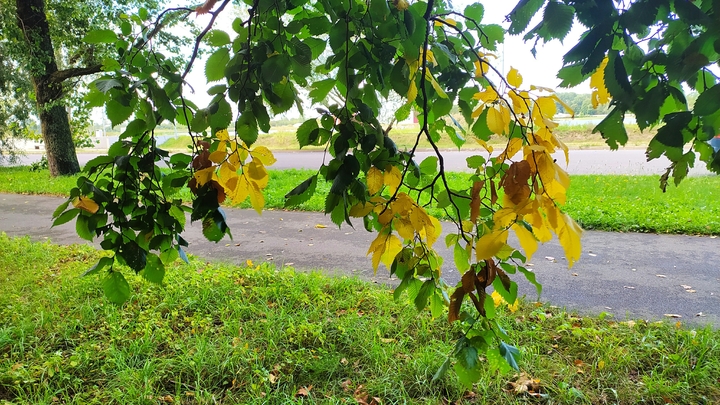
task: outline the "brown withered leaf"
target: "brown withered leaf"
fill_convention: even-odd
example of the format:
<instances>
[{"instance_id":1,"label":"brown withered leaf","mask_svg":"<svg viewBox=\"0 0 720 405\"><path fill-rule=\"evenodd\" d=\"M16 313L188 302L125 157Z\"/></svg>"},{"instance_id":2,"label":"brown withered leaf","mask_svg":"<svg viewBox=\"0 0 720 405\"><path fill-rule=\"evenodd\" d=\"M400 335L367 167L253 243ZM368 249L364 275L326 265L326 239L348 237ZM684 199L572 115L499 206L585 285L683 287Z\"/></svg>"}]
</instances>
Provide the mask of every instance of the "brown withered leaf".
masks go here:
<instances>
[{"instance_id":1,"label":"brown withered leaf","mask_svg":"<svg viewBox=\"0 0 720 405\"><path fill-rule=\"evenodd\" d=\"M507 382L506 388L506 392L513 393L517 395L527 395L535 397L539 397L542 396L542 389L539 379L533 379L523 372L523 373L514 376L514 381Z\"/></svg>"},{"instance_id":2,"label":"brown withered leaf","mask_svg":"<svg viewBox=\"0 0 720 405\"><path fill-rule=\"evenodd\" d=\"M208 168L212 166L212 162L209 158L210 154L208 150L203 150L193 159L192 164L193 169L197 171L203 169Z\"/></svg>"},{"instance_id":3,"label":"brown withered leaf","mask_svg":"<svg viewBox=\"0 0 720 405\"><path fill-rule=\"evenodd\" d=\"M471 199L470 208L471 212L470 217L470 222L475 223L479 214L481 200L480 196L480 192L484 186L485 181L474 181L471 195Z\"/></svg>"},{"instance_id":4,"label":"brown withered leaf","mask_svg":"<svg viewBox=\"0 0 720 405\"><path fill-rule=\"evenodd\" d=\"M491 180L490 182L491 200L491 204L494 205L495 205L498 199L497 191L496 189L495 182Z\"/></svg>"},{"instance_id":5,"label":"brown withered leaf","mask_svg":"<svg viewBox=\"0 0 720 405\"><path fill-rule=\"evenodd\" d=\"M463 300L465 293L463 288L457 288L450 297L450 301L448 315L448 322L452 323L457 320L459 320L459 313Z\"/></svg>"},{"instance_id":6,"label":"brown withered leaf","mask_svg":"<svg viewBox=\"0 0 720 405\"><path fill-rule=\"evenodd\" d=\"M312 389L313 385L310 385L306 387L302 387L296 392L295 397L304 397L306 398L310 396L310 392Z\"/></svg>"},{"instance_id":7,"label":"brown withered leaf","mask_svg":"<svg viewBox=\"0 0 720 405\"><path fill-rule=\"evenodd\" d=\"M514 204L519 204L529 197L531 191L528 182L531 174L531 170L529 162L524 160L518 162L514 162L509 168L501 180L501 184L505 191L505 193Z\"/></svg>"}]
</instances>

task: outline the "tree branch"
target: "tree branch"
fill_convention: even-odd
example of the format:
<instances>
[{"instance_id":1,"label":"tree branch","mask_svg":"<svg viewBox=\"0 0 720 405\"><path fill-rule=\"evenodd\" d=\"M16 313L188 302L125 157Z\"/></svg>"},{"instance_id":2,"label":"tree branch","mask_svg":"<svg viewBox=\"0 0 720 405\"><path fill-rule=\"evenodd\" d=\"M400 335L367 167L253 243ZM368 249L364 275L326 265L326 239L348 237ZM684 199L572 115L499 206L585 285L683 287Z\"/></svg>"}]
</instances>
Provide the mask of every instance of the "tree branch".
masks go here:
<instances>
[{"instance_id":1,"label":"tree branch","mask_svg":"<svg viewBox=\"0 0 720 405\"><path fill-rule=\"evenodd\" d=\"M71 68L59 71L52 73L49 77L49 82L58 84L68 79L76 77L88 75L101 72L102 65L98 64L90 66L79 68Z\"/></svg>"}]
</instances>

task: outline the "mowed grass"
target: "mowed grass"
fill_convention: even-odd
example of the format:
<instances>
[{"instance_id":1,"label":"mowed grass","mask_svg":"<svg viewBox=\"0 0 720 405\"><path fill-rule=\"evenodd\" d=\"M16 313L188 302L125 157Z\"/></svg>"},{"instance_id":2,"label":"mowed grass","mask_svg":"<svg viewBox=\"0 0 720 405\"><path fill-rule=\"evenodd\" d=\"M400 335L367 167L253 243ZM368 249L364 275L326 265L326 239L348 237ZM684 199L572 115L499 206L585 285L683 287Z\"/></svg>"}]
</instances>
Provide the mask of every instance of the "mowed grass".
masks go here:
<instances>
[{"instance_id":1,"label":"mowed grass","mask_svg":"<svg viewBox=\"0 0 720 405\"><path fill-rule=\"evenodd\" d=\"M608 231L720 235L720 176L688 177L679 186L669 185L665 194L659 188L659 176L586 175L571 176L571 185L564 209L585 228ZM76 182L76 177L51 178L47 171L31 172L24 167L4 168L0 169L0 192L30 194L66 195ZM265 192L267 209L283 209L285 194L314 173L310 170L270 170L270 184ZM321 212L324 208L324 196L329 192L330 184L320 180L315 197L295 209ZM450 182L453 187L467 187L468 173L450 173ZM189 190L180 193L183 199L190 201ZM438 210L431 209L431 214L442 217L443 213ZM246 202L240 206L249 209L250 203Z\"/></svg>"},{"instance_id":2,"label":"mowed grass","mask_svg":"<svg viewBox=\"0 0 720 405\"><path fill-rule=\"evenodd\" d=\"M438 382L430 380L451 349L458 332L443 319L434 319L403 302L394 302L390 289L347 278L334 278L263 265L240 267L191 259L189 266L182 263L169 267L165 286L155 286L128 274L134 294L124 306L110 305L103 297L98 277L79 278L80 274L97 260L100 254L87 246L57 246L50 243L32 243L26 238L9 238L2 234L0 244L0 403L25 404L229 404L292 403L329 404L371 402L374 396L383 404L405 403L414 404L505 404L548 403L559 404L720 403L720 332L711 328L691 329L677 323L617 322L607 317L583 317L557 308L524 302L514 314L501 309L503 326L522 353L521 372L497 373L482 359L480 381L470 389L461 386L452 370ZM530 380L530 394L517 387Z\"/></svg>"}]
</instances>

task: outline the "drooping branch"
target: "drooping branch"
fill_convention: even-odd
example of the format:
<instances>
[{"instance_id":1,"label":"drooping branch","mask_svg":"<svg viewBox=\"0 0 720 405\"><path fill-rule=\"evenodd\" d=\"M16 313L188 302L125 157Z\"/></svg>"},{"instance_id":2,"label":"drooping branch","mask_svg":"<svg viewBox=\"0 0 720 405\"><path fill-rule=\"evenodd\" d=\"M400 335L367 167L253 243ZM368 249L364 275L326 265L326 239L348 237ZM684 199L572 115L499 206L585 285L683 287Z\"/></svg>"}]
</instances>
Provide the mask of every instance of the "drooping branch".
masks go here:
<instances>
[{"instance_id":1,"label":"drooping branch","mask_svg":"<svg viewBox=\"0 0 720 405\"><path fill-rule=\"evenodd\" d=\"M49 82L55 84L61 83L66 80L71 78L89 75L101 72L102 70L102 65L98 64L92 66L77 68L71 68L58 71L52 73L49 77Z\"/></svg>"}]
</instances>

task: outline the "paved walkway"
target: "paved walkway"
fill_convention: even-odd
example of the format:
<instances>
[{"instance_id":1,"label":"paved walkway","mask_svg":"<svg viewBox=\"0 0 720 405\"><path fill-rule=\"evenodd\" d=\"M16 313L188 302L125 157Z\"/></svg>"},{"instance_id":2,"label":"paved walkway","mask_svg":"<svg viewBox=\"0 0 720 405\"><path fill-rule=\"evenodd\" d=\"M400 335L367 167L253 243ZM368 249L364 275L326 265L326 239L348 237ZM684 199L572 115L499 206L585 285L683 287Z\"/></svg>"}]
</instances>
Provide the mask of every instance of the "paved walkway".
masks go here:
<instances>
[{"instance_id":1,"label":"paved walkway","mask_svg":"<svg viewBox=\"0 0 720 405\"><path fill-rule=\"evenodd\" d=\"M608 312L618 318L666 319L665 314L679 314L682 322L720 325L720 238L674 235L630 234L587 231L583 237L583 257L573 268L568 270L562 250L555 241L542 245L529 264L544 288L541 300L588 313ZM209 260L221 260L242 264L248 259L256 261L271 260L279 265L291 265L302 270L321 269L331 274L350 274L379 283L393 284L397 281L388 277L388 271L381 265L377 275L373 275L370 259L364 255L374 235L365 231L360 221L356 228L345 227L338 229L324 214L286 211L266 211L261 217L251 210L227 209L227 215L235 240L226 239L217 244L204 240L198 222L190 227L184 236L190 243L189 252ZM60 244L85 243L75 235L74 222L50 229L52 212L64 199L53 197L0 194L0 231L12 236L30 235L33 240L49 239ZM440 249L445 258L444 277L451 283L457 283L460 275L452 266L452 251ZM532 300L537 298L534 287L515 276L520 285L520 294ZM446 231L452 231L452 224L446 224Z\"/></svg>"}]
</instances>

